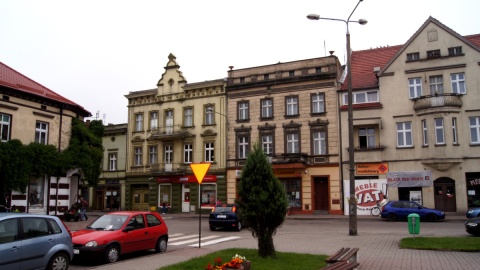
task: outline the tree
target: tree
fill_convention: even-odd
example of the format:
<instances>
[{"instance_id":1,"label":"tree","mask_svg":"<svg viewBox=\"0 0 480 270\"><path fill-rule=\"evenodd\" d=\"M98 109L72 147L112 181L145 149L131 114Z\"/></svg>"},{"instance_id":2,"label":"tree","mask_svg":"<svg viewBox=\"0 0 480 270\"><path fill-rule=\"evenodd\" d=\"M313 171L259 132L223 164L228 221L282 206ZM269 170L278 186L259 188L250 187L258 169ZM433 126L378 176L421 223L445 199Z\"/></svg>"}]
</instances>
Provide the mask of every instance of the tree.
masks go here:
<instances>
[{"instance_id":1,"label":"tree","mask_svg":"<svg viewBox=\"0 0 480 270\"><path fill-rule=\"evenodd\" d=\"M31 163L28 156L26 147L17 139L16 139L0 143L0 196L3 196L4 193L13 190L19 190L25 193L26 187L27 187L31 169Z\"/></svg>"},{"instance_id":2,"label":"tree","mask_svg":"<svg viewBox=\"0 0 480 270\"><path fill-rule=\"evenodd\" d=\"M236 201L239 206L240 212L240 217L248 226L247 228L258 241L258 255L263 258L276 256L273 238L277 230L284 222L287 210L287 200L285 190L282 184L274 174L271 164L267 160L266 156L258 144L254 144L252 152L248 155L245 166L243 167L238 187L238 198Z\"/></svg>"}]
</instances>

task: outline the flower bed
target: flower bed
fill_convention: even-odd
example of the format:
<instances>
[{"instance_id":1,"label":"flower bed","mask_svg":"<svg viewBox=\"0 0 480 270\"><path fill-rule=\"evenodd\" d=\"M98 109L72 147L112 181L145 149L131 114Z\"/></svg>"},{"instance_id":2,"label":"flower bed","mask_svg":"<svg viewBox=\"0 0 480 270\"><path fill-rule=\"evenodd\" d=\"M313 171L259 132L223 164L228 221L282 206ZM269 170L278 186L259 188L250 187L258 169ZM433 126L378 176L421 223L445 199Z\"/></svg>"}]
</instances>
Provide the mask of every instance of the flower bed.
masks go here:
<instances>
[{"instance_id":1,"label":"flower bed","mask_svg":"<svg viewBox=\"0 0 480 270\"><path fill-rule=\"evenodd\" d=\"M233 256L231 260L224 263L222 259L218 257L214 260L213 265L209 263L205 266L205 270L228 270L233 269L250 270L250 261L247 261L245 257L237 254Z\"/></svg>"}]
</instances>

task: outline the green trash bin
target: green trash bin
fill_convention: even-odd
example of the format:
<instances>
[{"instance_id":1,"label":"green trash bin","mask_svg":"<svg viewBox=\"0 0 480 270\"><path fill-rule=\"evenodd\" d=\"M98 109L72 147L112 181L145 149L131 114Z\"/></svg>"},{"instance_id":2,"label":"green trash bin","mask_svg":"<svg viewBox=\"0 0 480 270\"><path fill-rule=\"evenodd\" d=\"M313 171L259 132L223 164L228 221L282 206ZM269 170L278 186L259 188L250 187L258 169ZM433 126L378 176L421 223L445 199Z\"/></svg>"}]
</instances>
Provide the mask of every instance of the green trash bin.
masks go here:
<instances>
[{"instance_id":1,"label":"green trash bin","mask_svg":"<svg viewBox=\"0 0 480 270\"><path fill-rule=\"evenodd\" d=\"M408 215L408 230L410 234L419 234L420 228L420 217L418 214L414 213Z\"/></svg>"}]
</instances>

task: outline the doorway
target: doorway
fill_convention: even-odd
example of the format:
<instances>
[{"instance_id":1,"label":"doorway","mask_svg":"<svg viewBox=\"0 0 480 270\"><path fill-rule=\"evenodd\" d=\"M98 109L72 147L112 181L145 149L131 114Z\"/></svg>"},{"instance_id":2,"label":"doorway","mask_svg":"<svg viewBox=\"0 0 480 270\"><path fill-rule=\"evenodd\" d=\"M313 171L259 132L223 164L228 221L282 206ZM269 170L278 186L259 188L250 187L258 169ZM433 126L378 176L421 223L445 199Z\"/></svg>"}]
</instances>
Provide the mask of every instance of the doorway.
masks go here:
<instances>
[{"instance_id":1,"label":"doorway","mask_svg":"<svg viewBox=\"0 0 480 270\"><path fill-rule=\"evenodd\" d=\"M149 209L149 190L147 189L132 189L132 210L137 211L148 211Z\"/></svg>"},{"instance_id":2,"label":"doorway","mask_svg":"<svg viewBox=\"0 0 480 270\"><path fill-rule=\"evenodd\" d=\"M456 198L455 181L450 178L443 177L438 179L434 181L434 190L435 194L434 196L435 204L435 208L442 211L447 212L456 212Z\"/></svg>"},{"instance_id":3,"label":"doorway","mask_svg":"<svg viewBox=\"0 0 480 270\"><path fill-rule=\"evenodd\" d=\"M190 212L190 189L189 184L183 184L182 187L182 212Z\"/></svg>"},{"instance_id":4,"label":"doorway","mask_svg":"<svg viewBox=\"0 0 480 270\"><path fill-rule=\"evenodd\" d=\"M326 177L316 177L315 179L314 177L315 192L314 196L315 200L315 206L314 210L329 210L329 201L328 182L328 178Z\"/></svg>"}]
</instances>

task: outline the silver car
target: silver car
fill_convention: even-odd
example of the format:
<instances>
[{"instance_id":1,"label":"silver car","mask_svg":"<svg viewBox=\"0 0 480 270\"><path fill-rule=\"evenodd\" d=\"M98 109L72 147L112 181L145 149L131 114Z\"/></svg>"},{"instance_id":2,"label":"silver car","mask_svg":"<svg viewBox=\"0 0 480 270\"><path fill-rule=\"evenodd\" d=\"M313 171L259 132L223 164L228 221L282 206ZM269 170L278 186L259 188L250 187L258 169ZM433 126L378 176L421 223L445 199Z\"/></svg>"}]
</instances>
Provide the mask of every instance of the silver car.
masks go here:
<instances>
[{"instance_id":1,"label":"silver car","mask_svg":"<svg viewBox=\"0 0 480 270\"><path fill-rule=\"evenodd\" d=\"M0 269L24 270L35 269L67 270L70 262L73 258L73 251L72 240L70 232L59 218L55 216L27 214L23 213L0 213Z\"/></svg>"}]
</instances>

